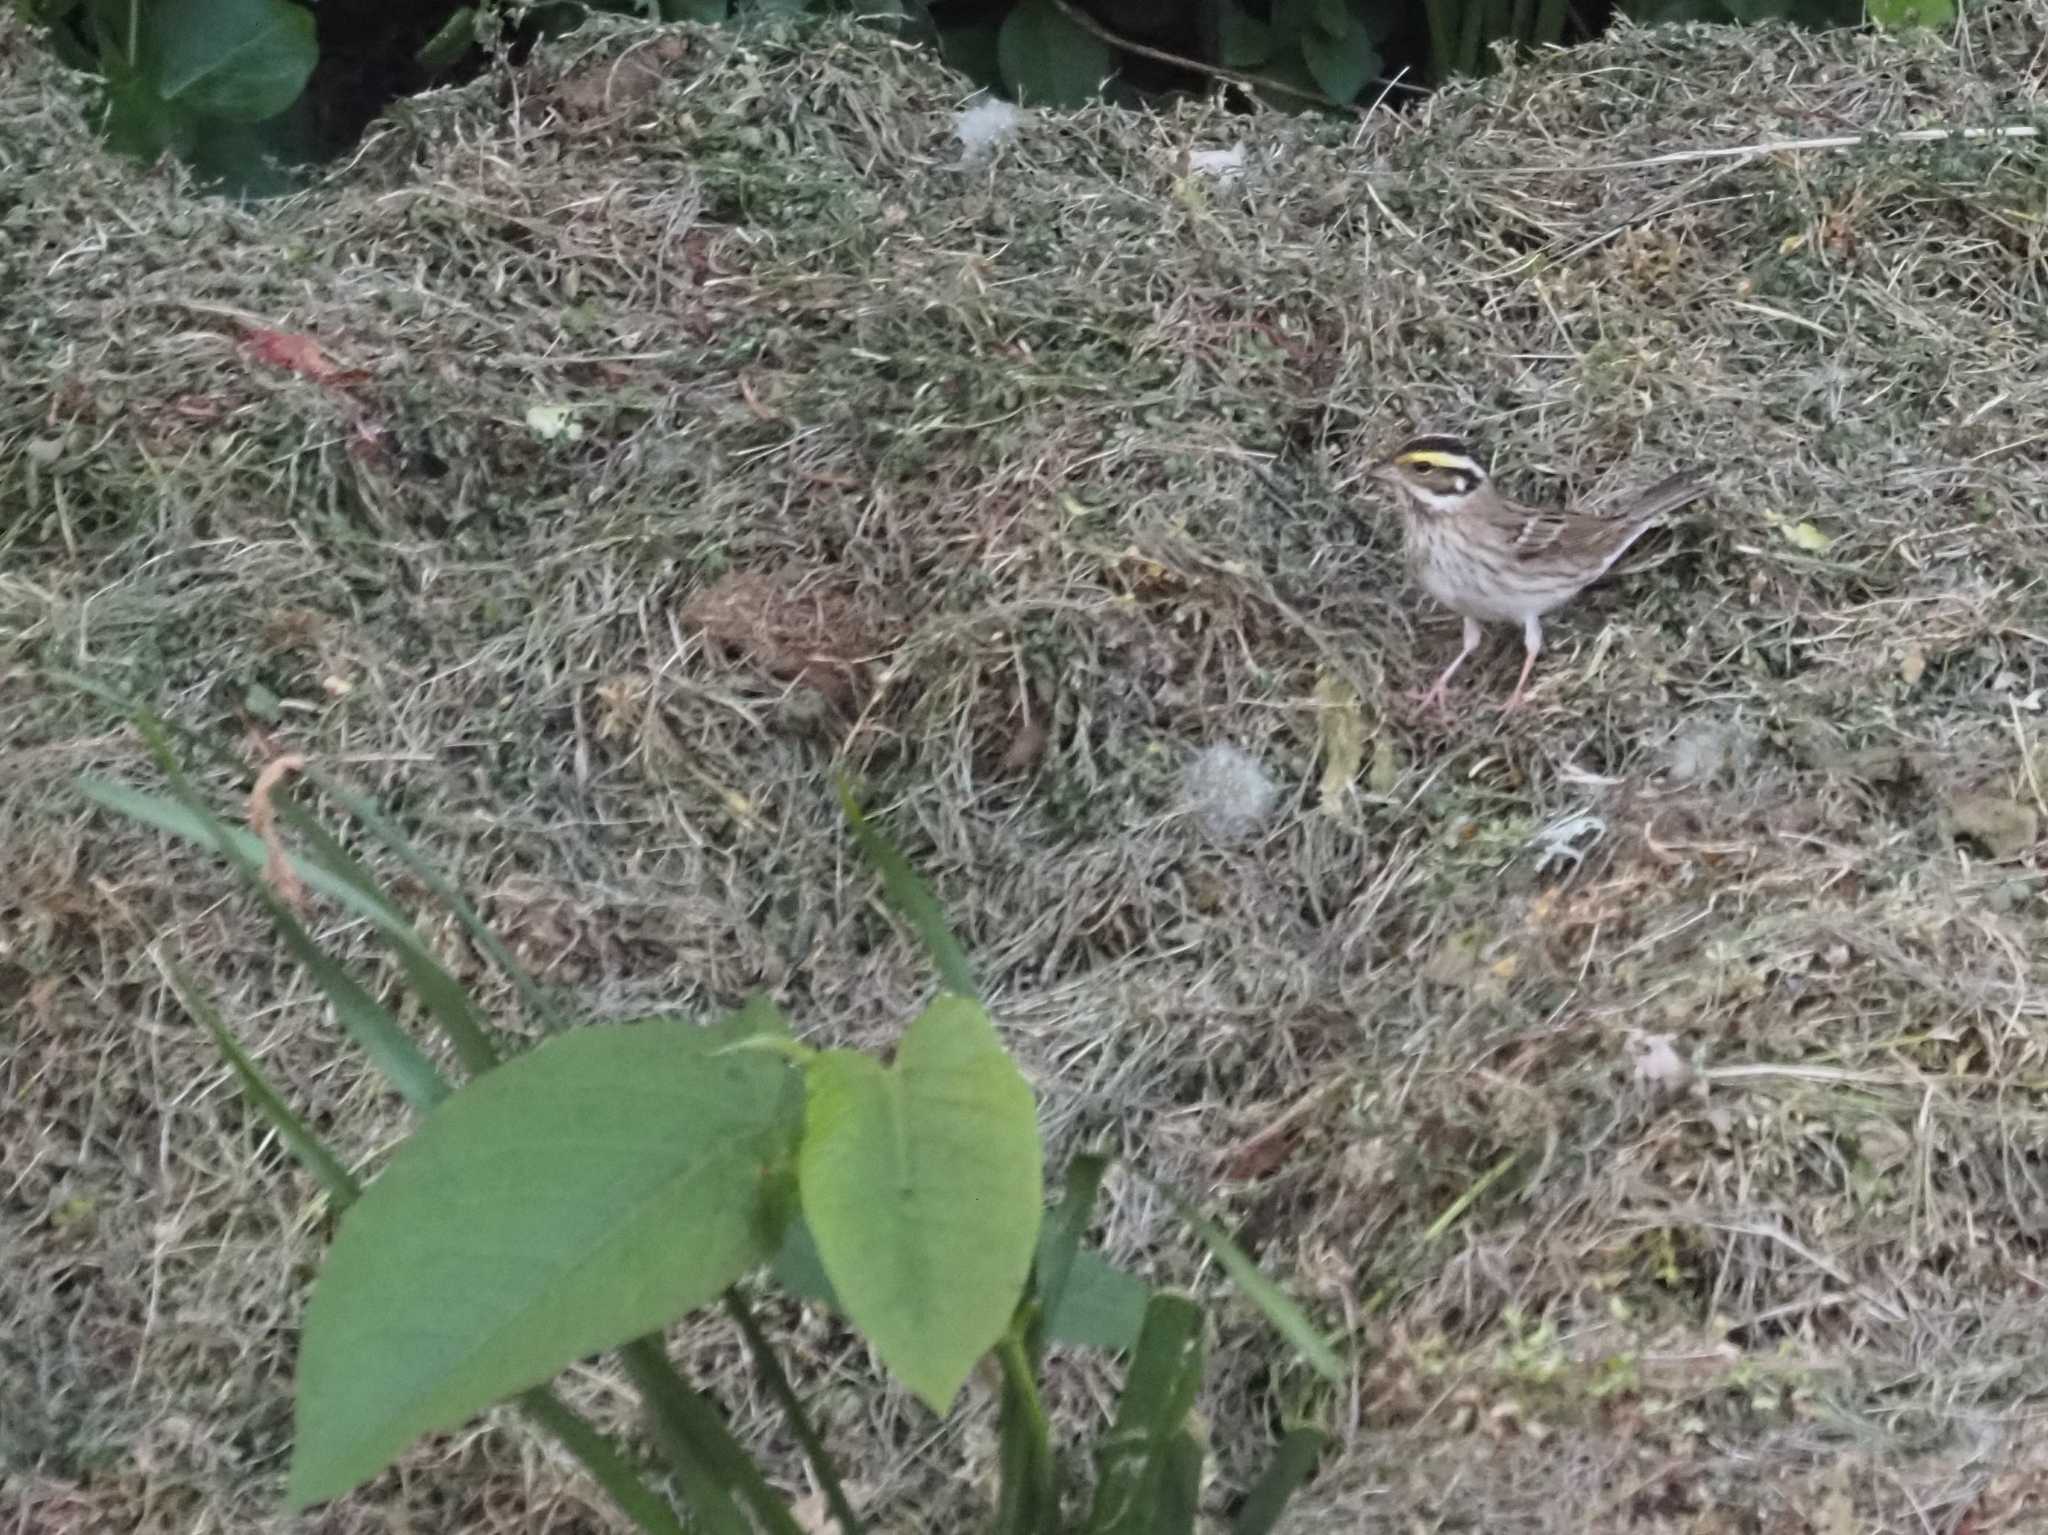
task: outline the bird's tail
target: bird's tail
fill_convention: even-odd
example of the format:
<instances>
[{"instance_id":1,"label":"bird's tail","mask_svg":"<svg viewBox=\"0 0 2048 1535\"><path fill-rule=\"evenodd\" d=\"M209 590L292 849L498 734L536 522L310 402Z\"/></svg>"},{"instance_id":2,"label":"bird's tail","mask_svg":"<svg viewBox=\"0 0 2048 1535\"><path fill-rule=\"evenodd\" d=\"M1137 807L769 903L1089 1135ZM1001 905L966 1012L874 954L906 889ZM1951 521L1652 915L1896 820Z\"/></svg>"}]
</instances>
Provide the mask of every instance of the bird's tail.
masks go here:
<instances>
[{"instance_id":1,"label":"bird's tail","mask_svg":"<svg viewBox=\"0 0 2048 1535\"><path fill-rule=\"evenodd\" d=\"M1622 514L1627 521L1647 523L1672 514L1708 494L1713 486L1704 470L1693 468L1673 474L1644 491L1627 506Z\"/></svg>"}]
</instances>

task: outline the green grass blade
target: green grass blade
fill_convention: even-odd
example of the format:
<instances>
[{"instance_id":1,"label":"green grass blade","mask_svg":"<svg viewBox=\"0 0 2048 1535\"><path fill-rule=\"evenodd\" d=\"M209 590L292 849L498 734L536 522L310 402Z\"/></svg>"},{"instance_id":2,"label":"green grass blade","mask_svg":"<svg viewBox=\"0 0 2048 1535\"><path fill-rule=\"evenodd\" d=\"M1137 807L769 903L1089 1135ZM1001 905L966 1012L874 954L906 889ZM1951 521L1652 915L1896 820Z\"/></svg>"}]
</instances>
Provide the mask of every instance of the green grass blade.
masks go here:
<instances>
[{"instance_id":1,"label":"green grass blade","mask_svg":"<svg viewBox=\"0 0 2048 1535\"><path fill-rule=\"evenodd\" d=\"M1185 1296L1155 1295L1147 1309L1144 1326L1129 1367L1113 1427L1098 1443L1096 1486L1084 1535L1152 1535L1167 1481L1174 1442L1182 1435L1200 1383L1203 1364L1203 1319L1199 1308Z\"/></svg>"},{"instance_id":2,"label":"green grass blade","mask_svg":"<svg viewBox=\"0 0 2048 1535\"><path fill-rule=\"evenodd\" d=\"M319 822L280 793L273 801L282 819L314 847L318 862L356 889L363 898L385 912L387 920L376 925L405 972L410 985L468 1072L477 1076L497 1065L500 1055L490 1039L487 1022L467 991L427 948L414 925L378 885L373 875Z\"/></svg>"},{"instance_id":3,"label":"green grass blade","mask_svg":"<svg viewBox=\"0 0 2048 1535\"><path fill-rule=\"evenodd\" d=\"M201 821L213 846L238 870L244 883L262 903L285 942L327 996L345 1030L407 1101L423 1111L447 1096L449 1087L388 1010L382 1007L319 946L265 880L261 858L238 844L227 825L206 810L178 765L154 719L144 714L137 719L152 752L186 810Z\"/></svg>"},{"instance_id":4,"label":"green grass blade","mask_svg":"<svg viewBox=\"0 0 2048 1535\"><path fill-rule=\"evenodd\" d=\"M1461 32L1458 47L1458 73L1469 76L1478 73L1484 45L1485 22L1489 0L1462 0L1463 8Z\"/></svg>"},{"instance_id":5,"label":"green grass blade","mask_svg":"<svg viewBox=\"0 0 2048 1535\"><path fill-rule=\"evenodd\" d=\"M331 1208L338 1214L357 1198L361 1186L275 1089L255 1059L246 1052L192 976L173 960L159 957L174 993L187 1012L207 1029L228 1062L245 1097L274 1128L300 1165L327 1190Z\"/></svg>"},{"instance_id":6,"label":"green grass blade","mask_svg":"<svg viewBox=\"0 0 2048 1535\"><path fill-rule=\"evenodd\" d=\"M727 1487L696 1444L689 1427L695 1416L687 1401L695 1396L674 1372L657 1340L643 1339L621 1350L621 1359L640 1394L651 1434L673 1471L678 1491L692 1516L693 1525L708 1535L753 1535L752 1528Z\"/></svg>"},{"instance_id":7,"label":"green grass blade","mask_svg":"<svg viewBox=\"0 0 2048 1535\"><path fill-rule=\"evenodd\" d=\"M925 945L946 988L962 997L981 1000L967 957L951 931L933 894L896 848L864 817L848 785L841 781L839 792L844 812L862 852L881 876L886 896Z\"/></svg>"},{"instance_id":8,"label":"green grass blade","mask_svg":"<svg viewBox=\"0 0 2048 1535\"><path fill-rule=\"evenodd\" d=\"M838 1535L862 1535L864 1527L845 1492L834 1461L775 1354L773 1344L762 1331L744 1297L733 1287L725 1292L726 1309L740 1328L758 1374L782 1407L792 1433L796 1437L838 1528Z\"/></svg>"},{"instance_id":9,"label":"green grass blade","mask_svg":"<svg viewBox=\"0 0 2048 1535\"><path fill-rule=\"evenodd\" d=\"M535 1388L519 1395L517 1403L528 1419L553 1436L584 1468L645 1535L685 1535L684 1528L667 1502L646 1485L627 1460L606 1439L548 1388Z\"/></svg>"},{"instance_id":10,"label":"green grass blade","mask_svg":"<svg viewBox=\"0 0 2048 1535\"><path fill-rule=\"evenodd\" d=\"M529 1017L547 1028L560 1028L564 1022L551 1007L540 987L522 967L462 893L415 849L375 800L340 785L316 771L308 776L322 791L344 807L389 849L455 916L476 946L494 963L518 993Z\"/></svg>"},{"instance_id":11,"label":"green grass blade","mask_svg":"<svg viewBox=\"0 0 2048 1535\"><path fill-rule=\"evenodd\" d=\"M767 1481L746 1451L733 1437L715 1408L677 1375L658 1339L642 1338L620 1352L641 1394L660 1442L676 1466L687 1496L693 1484L707 1502L703 1508L692 1498L692 1507L718 1535L726 1535L726 1525L705 1514L705 1507L731 1511L741 1535L754 1535L731 1497L737 1492L767 1535L806 1535L783 1499Z\"/></svg>"},{"instance_id":12,"label":"green grass blade","mask_svg":"<svg viewBox=\"0 0 2048 1535\"><path fill-rule=\"evenodd\" d=\"M1457 39L1456 0L1424 0L1430 40L1431 79L1439 84L1455 72Z\"/></svg>"},{"instance_id":13,"label":"green grass blade","mask_svg":"<svg viewBox=\"0 0 2048 1535\"><path fill-rule=\"evenodd\" d=\"M1234 1282L1320 1375L1334 1382L1342 1382L1345 1373L1343 1362L1297 1304L1260 1270L1254 1262L1217 1224L1205 1216L1175 1190L1155 1184L1174 1204L1182 1216L1207 1245Z\"/></svg>"},{"instance_id":14,"label":"green grass blade","mask_svg":"<svg viewBox=\"0 0 2048 1535\"><path fill-rule=\"evenodd\" d=\"M1159 1484L1150 1535L1195 1535L1199 1504L1204 1451L1192 1433L1184 1429L1169 1441L1162 1459Z\"/></svg>"},{"instance_id":15,"label":"green grass blade","mask_svg":"<svg viewBox=\"0 0 2048 1535\"><path fill-rule=\"evenodd\" d=\"M1231 1526L1231 1535L1269 1535L1292 1496L1306 1482L1329 1438L1322 1430L1308 1426L1297 1426L1286 1433L1262 1476L1250 1491Z\"/></svg>"}]
</instances>

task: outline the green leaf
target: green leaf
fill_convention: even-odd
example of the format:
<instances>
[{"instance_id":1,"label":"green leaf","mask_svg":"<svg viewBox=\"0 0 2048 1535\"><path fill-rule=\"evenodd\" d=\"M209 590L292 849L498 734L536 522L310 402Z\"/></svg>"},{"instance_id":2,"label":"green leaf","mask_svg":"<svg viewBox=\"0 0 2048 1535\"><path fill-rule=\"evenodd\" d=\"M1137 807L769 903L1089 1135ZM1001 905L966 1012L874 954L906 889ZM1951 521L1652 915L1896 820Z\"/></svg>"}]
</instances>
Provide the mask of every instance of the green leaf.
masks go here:
<instances>
[{"instance_id":1,"label":"green leaf","mask_svg":"<svg viewBox=\"0 0 2048 1535\"><path fill-rule=\"evenodd\" d=\"M1308 1426L1297 1426L1286 1433L1267 1469L1251 1489L1232 1524L1231 1535L1269 1535L1294 1493L1306 1482L1329 1438L1322 1430Z\"/></svg>"},{"instance_id":2,"label":"green leaf","mask_svg":"<svg viewBox=\"0 0 2048 1535\"><path fill-rule=\"evenodd\" d=\"M1219 0L1217 20L1220 62L1227 67L1245 69L1263 64L1272 56L1275 46L1273 29L1266 23L1253 16L1234 0Z\"/></svg>"},{"instance_id":3,"label":"green leaf","mask_svg":"<svg viewBox=\"0 0 2048 1535\"><path fill-rule=\"evenodd\" d=\"M884 1363L935 1411L945 1412L974 1364L1004 1333L1025 1287L1042 1215L1041 1152L1031 1091L978 1003L942 995L908 1028L891 1069L851 1051L822 1052L806 1067L808 1116L798 1168L802 1206L832 1288Z\"/></svg>"},{"instance_id":4,"label":"green leaf","mask_svg":"<svg viewBox=\"0 0 2048 1535\"><path fill-rule=\"evenodd\" d=\"M1048 1342L1114 1353L1128 1351L1136 1342L1151 1291L1142 1280L1110 1264L1100 1253L1084 1247L1076 1253L1058 1304L1049 1308L1044 1331ZM799 1214L785 1229L783 1245L770 1267L777 1284L790 1295L843 1314L844 1309L827 1276L808 1224ZM1049 1225L1040 1232L1039 1261L1045 1263L1052 1232Z\"/></svg>"},{"instance_id":5,"label":"green leaf","mask_svg":"<svg viewBox=\"0 0 2048 1535\"><path fill-rule=\"evenodd\" d=\"M999 54L999 29L995 24L984 24L939 27L937 31L939 54L945 65L981 88L996 88L1002 85L1003 77Z\"/></svg>"},{"instance_id":6,"label":"green leaf","mask_svg":"<svg viewBox=\"0 0 2048 1535\"><path fill-rule=\"evenodd\" d=\"M1151 1300L1120 1398L1114 1427L1098 1441L1096 1489L1085 1529L1088 1535L1150 1535L1162 1494L1167 1492L1174 1443L1181 1436L1200 1384L1204 1355L1201 1311L1184 1296L1161 1294Z\"/></svg>"},{"instance_id":7,"label":"green leaf","mask_svg":"<svg viewBox=\"0 0 2048 1535\"><path fill-rule=\"evenodd\" d=\"M1109 1159L1099 1153L1075 1156L1068 1168L1064 1198L1052 1218L1042 1229L1035 1269L1035 1297L1043 1315L1048 1317L1060 1310L1081 1242L1090 1221ZM1039 1339L1032 1339L1032 1363L1037 1363Z\"/></svg>"},{"instance_id":8,"label":"green leaf","mask_svg":"<svg viewBox=\"0 0 2048 1535\"><path fill-rule=\"evenodd\" d=\"M1049 1341L1113 1352L1125 1352L1135 1346L1151 1292L1142 1280L1110 1264L1100 1253L1084 1248L1076 1254L1065 1288L1045 1324Z\"/></svg>"},{"instance_id":9,"label":"green leaf","mask_svg":"<svg viewBox=\"0 0 2048 1535\"><path fill-rule=\"evenodd\" d=\"M1231 1278L1305 1359L1324 1378L1341 1384L1345 1369L1334 1350L1294 1302L1216 1225L1174 1190L1162 1189L1183 1217L1214 1254Z\"/></svg>"},{"instance_id":10,"label":"green leaf","mask_svg":"<svg viewBox=\"0 0 2048 1535\"><path fill-rule=\"evenodd\" d=\"M429 75L438 74L452 65L476 43L477 7L470 5L456 7L430 38L415 51L415 63Z\"/></svg>"},{"instance_id":11,"label":"green leaf","mask_svg":"<svg viewBox=\"0 0 2048 1535\"><path fill-rule=\"evenodd\" d=\"M1333 34L1315 26L1303 31L1299 39L1300 52L1309 71L1320 88L1337 104L1351 104L1366 84L1380 72L1380 57L1365 29L1346 10L1343 14L1343 31Z\"/></svg>"},{"instance_id":12,"label":"green leaf","mask_svg":"<svg viewBox=\"0 0 2048 1535\"><path fill-rule=\"evenodd\" d=\"M298 97L319 58L312 12L287 0L160 0L150 13L158 44L157 89L166 100L178 102L196 112L252 123L279 114Z\"/></svg>"},{"instance_id":13,"label":"green leaf","mask_svg":"<svg viewBox=\"0 0 2048 1535\"><path fill-rule=\"evenodd\" d=\"M1882 29L1895 31L1917 27L1946 28L1954 22L1956 13L1954 0L1866 0L1870 17Z\"/></svg>"},{"instance_id":14,"label":"green leaf","mask_svg":"<svg viewBox=\"0 0 2048 1535\"><path fill-rule=\"evenodd\" d=\"M345 1217L306 1313L299 1363L298 1429L289 1490L295 1508L340 1494L374 1474L421 1434L455 1427L491 1403L546 1380L572 1361L664 1327L776 1251L771 1173L792 1156L798 1132L794 1074L767 1052L713 1053L759 1025L744 1018L708 1030L670 1019L559 1035L468 1085L436 1109Z\"/></svg>"},{"instance_id":15,"label":"green leaf","mask_svg":"<svg viewBox=\"0 0 2048 1535\"><path fill-rule=\"evenodd\" d=\"M967 999L980 997L966 954L952 933L933 894L892 843L871 825L859 808L845 782L840 783L841 807L863 852L882 878L885 894L924 943L947 990Z\"/></svg>"},{"instance_id":16,"label":"green leaf","mask_svg":"<svg viewBox=\"0 0 2048 1535\"><path fill-rule=\"evenodd\" d=\"M1073 108L1094 99L1114 68L1114 55L1108 43L1075 22L1049 0L1019 0L1004 20L998 36L998 62L1005 85L1016 98L1031 105Z\"/></svg>"},{"instance_id":17,"label":"green leaf","mask_svg":"<svg viewBox=\"0 0 2048 1535\"><path fill-rule=\"evenodd\" d=\"M118 80L110 77L103 92L99 127L111 150L153 164L166 150L183 153L197 133L194 115L175 103L163 101L149 80L139 78Z\"/></svg>"},{"instance_id":18,"label":"green leaf","mask_svg":"<svg viewBox=\"0 0 2048 1535\"><path fill-rule=\"evenodd\" d=\"M728 18L729 0L659 0L659 15L664 22L688 21L706 24L722 23Z\"/></svg>"}]
</instances>

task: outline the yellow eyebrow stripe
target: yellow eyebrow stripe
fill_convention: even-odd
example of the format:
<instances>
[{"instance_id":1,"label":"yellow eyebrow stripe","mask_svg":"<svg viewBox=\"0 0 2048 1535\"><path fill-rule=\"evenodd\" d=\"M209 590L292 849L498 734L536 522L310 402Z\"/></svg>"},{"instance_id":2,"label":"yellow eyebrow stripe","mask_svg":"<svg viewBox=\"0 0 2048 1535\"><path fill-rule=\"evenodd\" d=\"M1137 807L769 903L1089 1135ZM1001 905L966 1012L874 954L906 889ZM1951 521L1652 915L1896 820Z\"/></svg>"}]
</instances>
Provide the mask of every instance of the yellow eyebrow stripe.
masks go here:
<instances>
[{"instance_id":1,"label":"yellow eyebrow stripe","mask_svg":"<svg viewBox=\"0 0 2048 1535\"><path fill-rule=\"evenodd\" d=\"M1468 468L1469 462L1464 456L1431 451L1418 451L1401 455L1398 462L1405 464L1420 465L1449 469Z\"/></svg>"}]
</instances>

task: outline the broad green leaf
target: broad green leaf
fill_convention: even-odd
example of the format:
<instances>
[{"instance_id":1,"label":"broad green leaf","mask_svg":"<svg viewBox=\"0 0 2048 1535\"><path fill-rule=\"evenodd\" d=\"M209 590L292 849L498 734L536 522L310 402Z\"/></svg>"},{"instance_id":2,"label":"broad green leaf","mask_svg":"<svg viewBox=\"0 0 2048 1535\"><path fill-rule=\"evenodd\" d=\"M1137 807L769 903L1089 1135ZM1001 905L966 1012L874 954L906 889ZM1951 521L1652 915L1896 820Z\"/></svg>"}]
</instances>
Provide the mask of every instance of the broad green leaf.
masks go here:
<instances>
[{"instance_id":1,"label":"broad green leaf","mask_svg":"<svg viewBox=\"0 0 2048 1535\"><path fill-rule=\"evenodd\" d=\"M150 13L157 36L159 67L156 84L161 96L197 112L250 123L278 115L298 97L319 58L312 12L287 0L159 0Z\"/></svg>"},{"instance_id":2,"label":"broad green leaf","mask_svg":"<svg viewBox=\"0 0 2048 1535\"><path fill-rule=\"evenodd\" d=\"M1151 1291L1142 1280L1110 1264L1100 1253L1084 1247L1075 1254L1065 1288L1044 1321L1047 1342L1114 1353L1128 1351L1137 1339ZM826 1275L807 1222L799 1215L787 1224L782 1248L770 1268L775 1280L788 1294L843 1314L844 1310ZM1049 1226L1040 1234L1039 1255L1043 1262L1051 1234Z\"/></svg>"},{"instance_id":3,"label":"broad green leaf","mask_svg":"<svg viewBox=\"0 0 2048 1535\"><path fill-rule=\"evenodd\" d=\"M476 43L478 12L474 5L462 5L453 10L439 28L415 51L415 62L429 75L437 74L451 66Z\"/></svg>"},{"instance_id":4,"label":"broad green leaf","mask_svg":"<svg viewBox=\"0 0 2048 1535\"><path fill-rule=\"evenodd\" d=\"M1071 19L1050 0L1019 0L1004 20L998 36L998 60L1003 81L1013 96L1031 106L1075 107L1094 99L1114 67L1114 56L1109 44Z\"/></svg>"},{"instance_id":5,"label":"broad green leaf","mask_svg":"<svg viewBox=\"0 0 2048 1535\"><path fill-rule=\"evenodd\" d=\"M1287 1432L1265 1471L1246 1496L1231 1527L1231 1535L1269 1535L1293 1494L1306 1482L1329 1438L1322 1430L1308 1426L1297 1426Z\"/></svg>"},{"instance_id":6,"label":"broad green leaf","mask_svg":"<svg viewBox=\"0 0 2048 1535\"><path fill-rule=\"evenodd\" d=\"M1880 27L1887 30L1899 30L1916 27L1944 28L1952 24L1956 15L1954 0L1867 0L1870 17Z\"/></svg>"},{"instance_id":7,"label":"broad green leaf","mask_svg":"<svg viewBox=\"0 0 2048 1535\"><path fill-rule=\"evenodd\" d=\"M295 1508L343 1493L380 1469L421 1434L455 1427L495 1401L542 1382L572 1361L664 1327L776 1251L773 1171L793 1154L798 1125L793 1073L767 1052L712 1053L759 1024L743 1019L713 1029L660 1020L564 1033L471 1083L438 1107L345 1217L306 1312L299 1364L297 1437L289 1490Z\"/></svg>"},{"instance_id":8,"label":"broad green leaf","mask_svg":"<svg viewBox=\"0 0 2048 1535\"><path fill-rule=\"evenodd\" d=\"M1334 35L1315 26L1304 30L1299 39L1300 53L1313 79L1335 104L1350 104L1380 69L1380 58L1366 30L1346 11L1343 31Z\"/></svg>"},{"instance_id":9,"label":"broad green leaf","mask_svg":"<svg viewBox=\"0 0 2048 1535\"><path fill-rule=\"evenodd\" d=\"M1198 1307L1184 1296L1159 1294L1150 1301L1119 1402L1114 1426L1098 1441L1096 1487L1085 1529L1088 1535L1149 1535L1175 1459L1173 1447L1181 1436L1200 1385L1204 1358L1202 1315Z\"/></svg>"},{"instance_id":10,"label":"broad green leaf","mask_svg":"<svg viewBox=\"0 0 2048 1535\"><path fill-rule=\"evenodd\" d=\"M1045 1324L1048 1341L1112 1352L1124 1352L1135 1346L1151 1292L1142 1280L1110 1264L1101 1254L1084 1248L1076 1254L1065 1288Z\"/></svg>"},{"instance_id":11,"label":"broad green leaf","mask_svg":"<svg viewBox=\"0 0 2048 1535\"><path fill-rule=\"evenodd\" d=\"M1003 82L999 53L999 28L991 23L939 27L937 31L939 54L944 63L976 85L985 88L1000 88Z\"/></svg>"},{"instance_id":12,"label":"broad green leaf","mask_svg":"<svg viewBox=\"0 0 2048 1535\"><path fill-rule=\"evenodd\" d=\"M978 1003L943 994L910 1025L891 1068L852 1051L821 1052L806 1067L807 1117L799 1163L800 1198L826 1274L845 1311L888 1367L936 1411L945 1411L975 1363L1005 1331L1024 1290L1042 1216L1041 1152L1031 1092Z\"/></svg>"},{"instance_id":13,"label":"broad green leaf","mask_svg":"<svg viewBox=\"0 0 2048 1535\"><path fill-rule=\"evenodd\" d=\"M173 962L166 969L184 1007L208 1027L230 1064L246 1097L275 1127L304 1168L326 1188L333 1211L345 1210L360 1194L360 1187L346 1168L275 1090L257 1062L245 1052L190 976ZM643 1530L652 1535L683 1535L682 1528L667 1504L649 1488L607 1440L546 1388L534 1388L519 1395L520 1408L538 1425L556 1437Z\"/></svg>"},{"instance_id":14,"label":"broad green leaf","mask_svg":"<svg viewBox=\"0 0 2048 1535\"><path fill-rule=\"evenodd\" d=\"M148 79L108 79L103 91L98 127L111 150L153 164L165 151L184 152L197 134L195 115L177 103L164 101Z\"/></svg>"},{"instance_id":15,"label":"broad green leaf","mask_svg":"<svg viewBox=\"0 0 2048 1535\"><path fill-rule=\"evenodd\" d=\"M1220 62L1228 67L1243 69L1261 65L1270 58L1275 46L1273 30L1268 24L1251 15L1237 0L1219 0L1217 20Z\"/></svg>"},{"instance_id":16,"label":"broad green leaf","mask_svg":"<svg viewBox=\"0 0 2048 1535\"><path fill-rule=\"evenodd\" d=\"M1067 1168L1065 1197L1042 1229L1035 1266L1034 1293L1041 1315L1047 1318L1061 1309L1081 1241L1090 1222L1109 1160L1101 1154L1086 1154L1075 1157ZM1039 1335L1028 1340L1032 1361L1036 1366L1043 1335L1041 1328Z\"/></svg>"}]
</instances>

